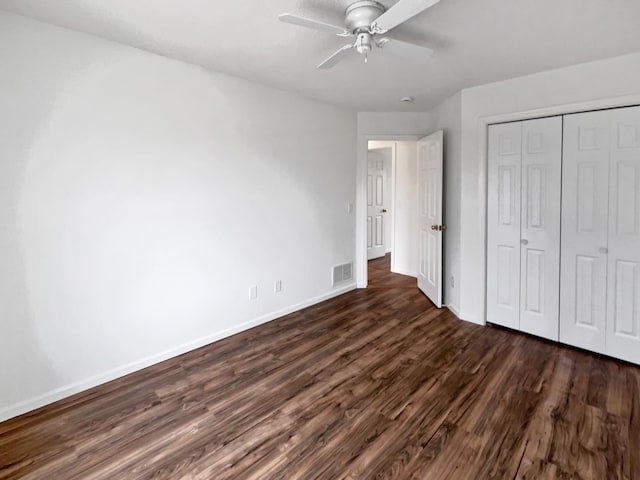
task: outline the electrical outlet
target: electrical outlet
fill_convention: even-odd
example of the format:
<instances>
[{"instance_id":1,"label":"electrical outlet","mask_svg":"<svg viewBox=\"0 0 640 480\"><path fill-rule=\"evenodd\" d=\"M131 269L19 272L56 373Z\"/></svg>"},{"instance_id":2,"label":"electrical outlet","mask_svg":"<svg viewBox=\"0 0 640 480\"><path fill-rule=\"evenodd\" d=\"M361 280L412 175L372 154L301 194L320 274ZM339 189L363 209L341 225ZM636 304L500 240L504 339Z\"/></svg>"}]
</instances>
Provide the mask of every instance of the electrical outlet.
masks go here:
<instances>
[{"instance_id":1,"label":"electrical outlet","mask_svg":"<svg viewBox=\"0 0 640 480\"><path fill-rule=\"evenodd\" d=\"M250 300L256 300L258 296L258 289L257 285L254 285L250 287L250 297L249 295Z\"/></svg>"},{"instance_id":2,"label":"electrical outlet","mask_svg":"<svg viewBox=\"0 0 640 480\"><path fill-rule=\"evenodd\" d=\"M349 213L350 215L353 211L353 203L349 202L347 208L348 215Z\"/></svg>"},{"instance_id":3,"label":"electrical outlet","mask_svg":"<svg viewBox=\"0 0 640 480\"><path fill-rule=\"evenodd\" d=\"M274 283L274 290L277 294L278 293L282 291L282 281L280 280L276 280Z\"/></svg>"},{"instance_id":4,"label":"electrical outlet","mask_svg":"<svg viewBox=\"0 0 640 480\"><path fill-rule=\"evenodd\" d=\"M455 277L452 275L450 278L450 286L451 288L455 288Z\"/></svg>"}]
</instances>

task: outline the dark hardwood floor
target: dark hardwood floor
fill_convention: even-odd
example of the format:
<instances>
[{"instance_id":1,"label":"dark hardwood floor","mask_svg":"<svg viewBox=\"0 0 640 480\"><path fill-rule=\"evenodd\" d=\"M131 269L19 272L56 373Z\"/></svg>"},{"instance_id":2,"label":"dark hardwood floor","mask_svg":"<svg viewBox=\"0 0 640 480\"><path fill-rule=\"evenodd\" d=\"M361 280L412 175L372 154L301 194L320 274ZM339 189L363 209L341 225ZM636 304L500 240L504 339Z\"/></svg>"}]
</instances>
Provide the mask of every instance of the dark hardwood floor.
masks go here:
<instances>
[{"instance_id":1,"label":"dark hardwood floor","mask_svg":"<svg viewBox=\"0 0 640 480\"><path fill-rule=\"evenodd\" d=\"M368 282L369 288L403 287L404 288L417 288L417 283L416 278L399 274L391 273L391 254L384 255L386 256L371 260L368 263Z\"/></svg>"},{"instance_id":2,"label":"dark hardwood floor","mask_svg":"<svg viewBox=\"0 0 640 480\"><path fill-rule=\"evenodd\" d=\"M640 479L640 368L496 328L476 326L456 319L447 309L436 310L416 288L405 288L400 280L397 287L357 290L75 396L0 425L0 478L49 479L346 479L594 479ZM372 284L390 285L390 277L376 277L373 271Z\"/></svg>"}]
</instances>

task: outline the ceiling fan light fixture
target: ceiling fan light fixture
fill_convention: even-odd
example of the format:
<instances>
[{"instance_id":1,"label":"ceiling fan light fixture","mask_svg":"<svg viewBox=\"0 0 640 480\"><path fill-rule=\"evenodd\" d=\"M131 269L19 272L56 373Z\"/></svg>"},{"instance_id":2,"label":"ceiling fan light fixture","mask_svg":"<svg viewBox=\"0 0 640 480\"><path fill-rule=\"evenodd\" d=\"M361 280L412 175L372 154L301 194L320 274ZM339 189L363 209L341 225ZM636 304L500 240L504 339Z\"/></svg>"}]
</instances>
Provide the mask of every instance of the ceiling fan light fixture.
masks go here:
<instances>
[{"instance_id":1,"label":"ceiling fan light fixture","mask_svg":"<svg viewBox=\"0 0 640 480\"><path fill-rule=\"evenodd\" d=\"M355 46L358 53L366 55L372 50L372 43L373 43L371 34L367 33L359 33L357 39Z\"/></svg>"},{"instance_id":2,"label":"ceiling fan light fixture","mask_svg":"<svg viewBox=\"0 0 640 480\"><path fill-rule=\"evenodd\" d=\"M438 3L441 0L399 0L387 10L379 1L371 0L357 0L346 8L343 26L334 25L320 20L311 19L288 13L284 13L278 16L280 21L291 24L323 31L328 31L340 37L356 37L354 42L343 46L317 66L319 70L333 67L344 58L349 50L353 50L364 57L365 64L368 59L368 54L373 50L375 46L393 55L411 58L426 58L434 52L427 47L410 42L398 40L393 37L380 37L380 35L395 28L411 18Z\"/></svg>"}]
</instances>

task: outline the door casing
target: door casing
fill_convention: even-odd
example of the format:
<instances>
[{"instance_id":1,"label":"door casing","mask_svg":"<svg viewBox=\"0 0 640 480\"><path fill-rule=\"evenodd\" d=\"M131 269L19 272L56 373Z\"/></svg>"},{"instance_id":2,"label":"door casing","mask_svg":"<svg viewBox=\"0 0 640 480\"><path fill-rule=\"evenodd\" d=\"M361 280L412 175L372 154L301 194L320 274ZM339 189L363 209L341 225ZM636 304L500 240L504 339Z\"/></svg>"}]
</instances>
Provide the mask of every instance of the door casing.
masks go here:
<instances>
[{"instance_id":1,"label":"door casing","mask_svg":"<svg viewBox=\"0 0 640 480\"><path fill-rule=\"evenodd\" d=\"M369 141L417 141L425 135L363 134L358 137L357 153L356 192L356 252L355 267L357 286L359 288L367 288L368 282L368 276L367 267L368 263L367 256L367 180L368 161L367 163Z\"/></svg>"}]
</instances>

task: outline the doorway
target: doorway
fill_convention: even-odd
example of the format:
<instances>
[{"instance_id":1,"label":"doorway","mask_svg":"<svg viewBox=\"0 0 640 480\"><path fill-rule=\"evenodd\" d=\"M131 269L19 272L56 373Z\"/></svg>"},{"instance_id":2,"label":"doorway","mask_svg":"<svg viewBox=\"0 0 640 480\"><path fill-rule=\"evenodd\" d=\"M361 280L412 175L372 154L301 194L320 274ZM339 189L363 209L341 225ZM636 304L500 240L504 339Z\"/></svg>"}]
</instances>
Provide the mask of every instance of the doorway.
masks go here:
<instances>
[{"instance_id":1,"label":"doorway","mask_svg":"<svg viewBox=\"0 0 640 480\"><path fill-rule=\"evenodd\" d=\"M416 264L417 238L414 218L417 214L417 193L415 188L416 152L416 141L381 141L368 141L367 160L367 203L366 241L368 286L373 288L394 287L402 286L411 288L417 286L416 279L417 273Z\"/></svg>"},{"instance_id":2,"label":"doorway","mask_svg":"<svg viewBox=\"0 0 640 480\"><path fill-rule=\"evenodd\" d=\"M442 223L443 175L443 131L438 131L426 137L395 141L367 138L360 149L358 166L362 181L357 210L361 216L363 229L357 229L361 241L357 264L358 286L417 285L438 308L442 306L442 236L446 227ZM391 169L387 159L391 157Z\"/></svg>"}]
</instances>

